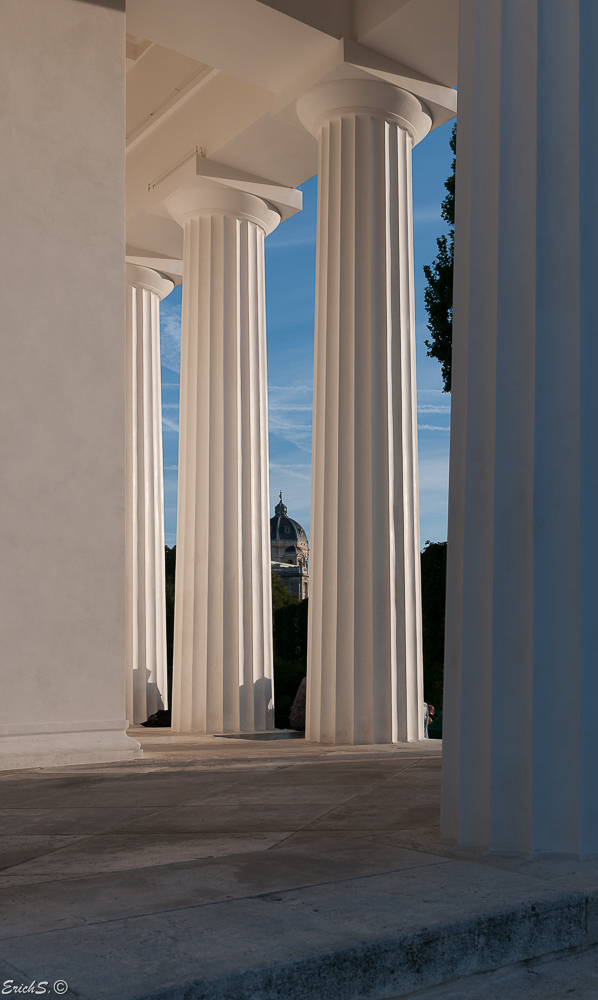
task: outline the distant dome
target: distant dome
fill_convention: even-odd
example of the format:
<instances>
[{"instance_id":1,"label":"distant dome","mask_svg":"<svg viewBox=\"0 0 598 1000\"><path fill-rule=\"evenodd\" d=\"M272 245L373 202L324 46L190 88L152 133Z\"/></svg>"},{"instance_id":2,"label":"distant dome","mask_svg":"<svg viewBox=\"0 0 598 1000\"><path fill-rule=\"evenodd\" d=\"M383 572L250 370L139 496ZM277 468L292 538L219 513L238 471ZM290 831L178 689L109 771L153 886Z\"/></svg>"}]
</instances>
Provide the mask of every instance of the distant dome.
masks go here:
<instances>
[{"instance_id":1,"label":"distant dome","mask_svg":"<svg viewBox=\"0 0 598 1000\"><path fill-rule=\"evenodd\" d=\"M270 519L271 537L271 550L272 570L282 581L289 592L301 600L309 596L309 545L305 531L299 523L288 516L287 508L282 499L282 493L280 493L280 502L276 505L274 516Z\"/></svg>"},{"instance_id":2,"label":"distant dome","mask_svg":"<svg viewBox=\"0 0 598 1000\"><path fill-rule=\"evenodd\" d=\"M270 519L271 539L271 543L278 542L283 543L287 546L291 545L301 547L308 545L307 536L302 526L295 520L287 516L287 508L282 501L282 492L280 495L280 501L275 508L275 515Z\"/></svg>"}]
</instances>

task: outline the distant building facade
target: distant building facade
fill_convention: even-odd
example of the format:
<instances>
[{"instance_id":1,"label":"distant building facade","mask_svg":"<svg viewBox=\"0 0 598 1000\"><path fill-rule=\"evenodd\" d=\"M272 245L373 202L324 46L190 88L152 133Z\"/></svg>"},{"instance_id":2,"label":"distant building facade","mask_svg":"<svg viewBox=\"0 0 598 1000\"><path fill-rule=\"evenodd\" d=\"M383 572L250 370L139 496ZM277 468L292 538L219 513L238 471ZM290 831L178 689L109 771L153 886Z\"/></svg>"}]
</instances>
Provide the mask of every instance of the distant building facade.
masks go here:
<instances>
[{"instance_id":1,"label":"distant building facade","mask_svg":"<svg viewBox=\"0 0 598 1000\"><path fill-rule=\"evenodd\" d=\"M309 591L309 544L305 531L299 523L287 516L287 508L284 504L280 492L280 500L276 507L274 516L270 519L271 539L271 561L272 570L282 581L290 594L302 600L308 597Z\"/></svg>"}]
</instances>

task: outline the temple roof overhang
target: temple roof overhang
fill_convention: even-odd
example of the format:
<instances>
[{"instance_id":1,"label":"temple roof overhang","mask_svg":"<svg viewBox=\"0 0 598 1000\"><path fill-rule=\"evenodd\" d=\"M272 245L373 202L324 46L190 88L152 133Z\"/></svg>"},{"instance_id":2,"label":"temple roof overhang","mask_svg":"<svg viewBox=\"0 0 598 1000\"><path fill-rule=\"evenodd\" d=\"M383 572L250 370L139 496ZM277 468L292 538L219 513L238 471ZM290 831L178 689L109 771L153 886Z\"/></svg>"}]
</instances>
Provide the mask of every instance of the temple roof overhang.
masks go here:
<instances>
[{"instance_id":1,"label":"temple roof overhang","mask_svg":"<svg viewBox=\"0 0 598 1000\"><path fill-rule=\"evenodd\" d=\"M296 98L321 81L361 77L382 79L414 92L430 111L434 128L456 114L458 0L326 0L278 0L266 3L247 0L127 0L127 241L129 259L147 263L181 281L182 230L163 207L173 187L195 181L250 188L279 210L283 220L301 209L301 194L293 189L317 172L317 141L297 119Z\"/></svg>"}]
</instances>

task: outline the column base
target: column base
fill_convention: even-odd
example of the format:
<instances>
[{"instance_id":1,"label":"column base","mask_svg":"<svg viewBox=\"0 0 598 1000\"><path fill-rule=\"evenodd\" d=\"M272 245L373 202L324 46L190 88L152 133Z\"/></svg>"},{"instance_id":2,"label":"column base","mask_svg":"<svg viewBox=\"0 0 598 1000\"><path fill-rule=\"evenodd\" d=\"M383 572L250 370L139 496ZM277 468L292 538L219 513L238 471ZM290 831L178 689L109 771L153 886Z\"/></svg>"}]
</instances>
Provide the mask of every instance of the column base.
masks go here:
<instances>
[{"instance_id":1,"label":"column base","mask_svg":"<svg viewBox=\"0 0 598 1000\"><path fill-rule=\"evenodd\" d=\"M0 725L0 771L17 769L111 762L141 758L143 754L140 743L127 735L128 721L121 721Z\"/></svg>"}]
</instances>

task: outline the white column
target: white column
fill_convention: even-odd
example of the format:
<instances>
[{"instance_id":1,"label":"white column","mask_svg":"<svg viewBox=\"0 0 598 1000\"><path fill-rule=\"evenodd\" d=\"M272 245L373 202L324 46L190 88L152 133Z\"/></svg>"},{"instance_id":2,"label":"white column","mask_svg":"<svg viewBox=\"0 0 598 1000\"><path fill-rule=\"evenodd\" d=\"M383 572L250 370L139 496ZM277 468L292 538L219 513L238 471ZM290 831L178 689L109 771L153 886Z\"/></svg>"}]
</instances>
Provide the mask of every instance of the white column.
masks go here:
<instances>
[{"instance_id":1,"label":"white column","mask_svg":"<svg viewBox=\"0 0 598 1000\"><path fill-rule=\"evenodd\" d=\"M126 263L127 285L127 708L128 718L135 723L145 722L152 713L168 707L165 599L164 500L163 475L159 302L172 291L174 284L150 268Z\"/></svg>"},{"instance_id":2,"label":"white column","mask_svg":"<svg viewBox=\"0 0 598 1000\"><path fill-rule=\"evenodd\" d=\"M598 7L591 2L547 4L534 0L461 0L455 299L444 742L443 835L463 846L504 854L584 856L598 852L598 757L593 710L598 701L598 465L596 458L598 415L595 286L598 263L598 107L595 100L597 82Z\"/></svg>"},{"instance_id":3,"label":"white column","mask_svg":"<svg viewBox=\"0 0 598 1000\"><path fill-rule=\"evenodd\" d=\"M229 732L264 730L273 728L273 687L268 468L264 255L264 237L276 227L280 216L258 197L219 186L200 186L173 194L168 200L169 211L184 229L184 245L177 554L173 694L173 728L178 731Z\"/></svg>"},{"instance_id":4,"label":"white column","mask_svg":"<svg viewBox=\"0 0 598 1000\"><path fill-rule=\"evenodd\" d=\"M320 140L313 449L307 739L317 742L369 744L422 739L423 714L412 223L411 147L429 131L431 119L414 96L387 83L371 80L347 80L319 85L297 102L300 119Z\"/></svg>"}]
</instances>

